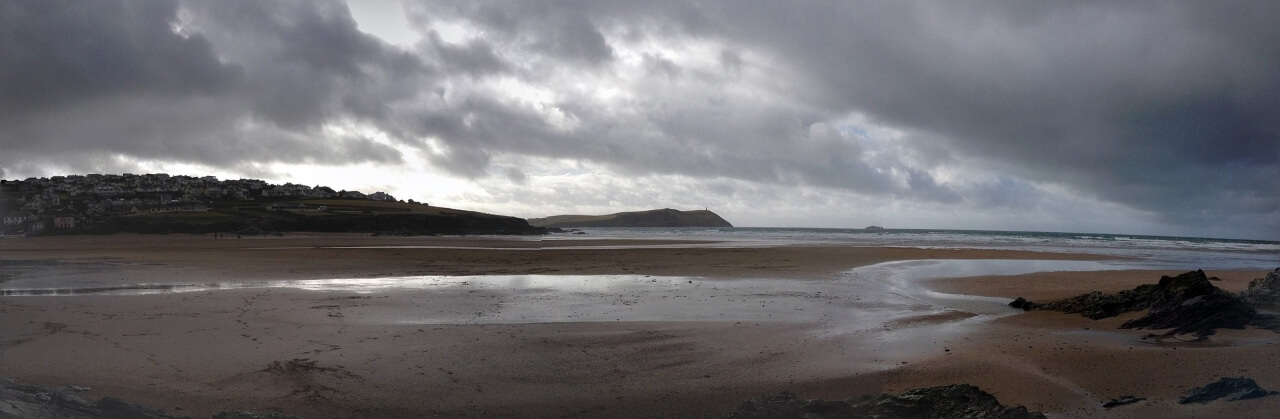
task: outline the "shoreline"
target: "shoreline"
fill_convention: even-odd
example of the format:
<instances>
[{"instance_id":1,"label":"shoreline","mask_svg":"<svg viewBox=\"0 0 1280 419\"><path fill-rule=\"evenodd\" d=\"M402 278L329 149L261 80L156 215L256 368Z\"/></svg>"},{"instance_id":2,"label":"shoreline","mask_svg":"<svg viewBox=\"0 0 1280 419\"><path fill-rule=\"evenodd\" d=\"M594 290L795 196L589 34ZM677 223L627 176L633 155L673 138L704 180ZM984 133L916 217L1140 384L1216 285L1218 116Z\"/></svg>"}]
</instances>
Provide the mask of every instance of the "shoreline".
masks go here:
<instances>
[{"instance_id":1,"label":"shoreline","mask_svg":"<svg viewBox=\"0 0 1280 419\"><path fill-rule=\"evenodd\" d=\"M0 264L6 260L49 261L68 265L83 264L86 276L107 272L108 280L118 280L109 273L122 270L158 283L174 282L175 276L189 280L215 280L228 277L248 279L314 279L430 275L454 275L569 274L592 275L627 274L721 278L763 277L793 279L827 279L856 267L894 260L947 259L1121 260L1113 256L1009 250L796 245L776 246L709 246L724 242L614 239L561 239L541 241L522 237L374 237L352 234L217 239L201 236L162 236L119 234L82 239L78 236L33 238L0 241Z\"/></svg>"},{"instance_id":2,"label":"shoreline","mask_svg":"<svg viewBox=\"0 0 1280 419\"><path fill-rule=\"evenodd\" d=\"M12 241L0 241L0 260L55 260L55 266L22 266L17 273L61 281L306 279L395 275L625 275L628 286L581 293L536 282L515 287L454 284L430 291L351 292L269 288L132 296L0 297L0 375L37 385L92 387L87 398L119 397L181 415L204 417L223 410L279 411L303 417L453 416L516 417L720 417L747 399L787 389L805 398L837 399L946 384L973 383L1005 403L1072 417L1090 414L1124 417L1230 414L1244 418L1275 410L1276 398L1192 406L1170 405L1168 398L1219 375L1250 375L1265 389L1280 389L1280 368L1267 365L1279 334L1224 331L1214 340L1228 346L1143 344L1127 349L1148 331L1112 330L1115 319L1099 321L1055 313L987 314L913 307L911 300L866 301L833 292L861 281L841 275L851 269L885 261L943 259L1098 260L1087 255L979 250L842 247L628 247L685 243L617 241L618 248L599 248L600 240L549 241L555 249L528 251L548 242L486 238L424 238L310 237L230 240L109 236L82 242L47 241L15 251ZM1174 271L1092 271L939 279L920 282L928 290L1006 298L1011 292L1046 298L1088 287L1124 289ZM1103 412L1096 404L1127 391L1151 400ZM645 320L645 313L668 313L681 307L705 307L689 320ZM335 244L424 244L434 248L323 248ZM1257 271L1212 271L1233 288ZM520 316L544 312L563 321L521 321ZM301 245L276 252L257 249L263 243ZM857 313L874 313L889 308L884 323ZM297 359L307 359L297 368L271 368ZM453 319L442 324L412 319ZM867 348L900 348L879 354ZM1165 381L1150 389L1152 376Z\"/></svg>"}]
</instances>

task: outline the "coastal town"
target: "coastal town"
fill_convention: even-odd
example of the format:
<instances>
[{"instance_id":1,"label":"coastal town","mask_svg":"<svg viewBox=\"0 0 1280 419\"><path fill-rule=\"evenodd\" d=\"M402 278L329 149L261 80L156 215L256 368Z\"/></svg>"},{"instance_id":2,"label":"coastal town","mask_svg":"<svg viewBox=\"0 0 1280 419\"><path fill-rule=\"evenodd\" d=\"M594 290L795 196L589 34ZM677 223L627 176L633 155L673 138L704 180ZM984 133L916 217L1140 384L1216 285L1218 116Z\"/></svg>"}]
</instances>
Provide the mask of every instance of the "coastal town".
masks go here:
<instances>
[{"instance_id":1,"label":"coastal town","mask_svg":"<svg viewBox=\"0 0 1280 419\"><path fill-rule=\"evenodd\" d=\"M0 213L3 217L0 233L7 235L29 235L69 233L92 226L110 218L133 215L207 212L214 202L235 202L248 206L264 200L259 206L265 209L297 208L300 204L280 202L292 199L338 199L384 201L398 201L392 195L382 192L366 194L359 191L338 190L325 186L311 186L289 183L278 185L255 179L220 180L213 176L200 177L162 174L125 174L75 175L0 181Z\"/></svg>"}]
</instances>

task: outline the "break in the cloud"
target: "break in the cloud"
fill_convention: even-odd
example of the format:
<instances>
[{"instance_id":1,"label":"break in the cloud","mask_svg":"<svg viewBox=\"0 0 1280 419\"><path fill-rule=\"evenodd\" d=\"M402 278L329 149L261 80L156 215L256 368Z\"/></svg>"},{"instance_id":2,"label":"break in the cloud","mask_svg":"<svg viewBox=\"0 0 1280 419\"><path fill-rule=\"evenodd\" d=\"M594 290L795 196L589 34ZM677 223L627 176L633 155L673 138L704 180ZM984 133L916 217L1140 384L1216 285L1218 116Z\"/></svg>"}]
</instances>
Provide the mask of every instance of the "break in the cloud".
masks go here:
<instances>
[{"instance_id":1,"label":"break in the cloud","mask_svg":"<svg viewBox=\"0 0 1280 419\"><path fill-rule=\"evenodd\" d=\"M0 174L17 177L91 171L193 170L312 183L309 174L347 188L389 188L398 196L522 216L667 207L711 207L739 225L858 226L875 223L893 226L1097 231L1280 238L1280 125L1280 79L1272 70L1280 64L1278 6L1263 2L1222 4L1187 2L1122 3L720 2L529 1L373 2L351 9L344 2L154 1L63 2L19 1L0 3Z\"/></svg>"}]
</instances>

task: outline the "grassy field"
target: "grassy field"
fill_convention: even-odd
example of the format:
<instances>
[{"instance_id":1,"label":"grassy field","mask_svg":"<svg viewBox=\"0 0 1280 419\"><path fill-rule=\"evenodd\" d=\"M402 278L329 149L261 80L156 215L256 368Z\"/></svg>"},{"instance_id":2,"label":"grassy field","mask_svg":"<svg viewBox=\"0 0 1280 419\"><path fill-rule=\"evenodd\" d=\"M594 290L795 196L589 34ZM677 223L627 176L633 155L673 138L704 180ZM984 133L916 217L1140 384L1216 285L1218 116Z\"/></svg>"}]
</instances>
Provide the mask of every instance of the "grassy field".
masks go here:
<instances>
[{"instance_id":1,"label":"grassy field","mask_svg":"<svg viewBox=\"0 0 1280 419\"><path fill-rule=\"evenodd\" d=\"M303 203L309 205L322 205L334 208L350 209L362 211L398 213L406 213L440 215L460 215L485 216L490 214L433 206L417 203L409 203L385 201L334 199L317 199L313 200L307 200L289 201Z\"/></svg>"}]
</instances>

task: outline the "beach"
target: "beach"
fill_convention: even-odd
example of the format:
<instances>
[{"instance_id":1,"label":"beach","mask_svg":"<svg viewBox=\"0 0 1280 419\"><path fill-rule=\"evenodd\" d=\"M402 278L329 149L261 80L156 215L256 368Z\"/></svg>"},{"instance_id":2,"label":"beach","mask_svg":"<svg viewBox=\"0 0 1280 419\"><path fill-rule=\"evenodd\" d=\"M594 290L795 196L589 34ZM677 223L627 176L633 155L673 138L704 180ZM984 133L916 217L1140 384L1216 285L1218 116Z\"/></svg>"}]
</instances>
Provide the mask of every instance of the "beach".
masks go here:
<instances>
[{"instance_id":1,"label":"beach","mask_svg":"<svg viewBox=\"0 0 1280 419\"><path fill-rule=\"evenodd\" d=\"M166 410L171 415L201 417L228 410L275 411L306 417L721 417L746 399L789 390L805 398L842 399L863 394L960 383L975 384L1008 405L1023 405L1055 417L1271 417L1280 407L1280 397L1186 406L1175 402L1186 390L1229 376L1251 376L1265 389L1280 389L1280 366L1273 361L1280 334L1256 330L1223 330L1205 342L1142 338L1153 331L1116 329L1127 317L1098 320L1052 312L1021 312L1003 305L1017 296L1040 302L1093 291L1115 292L1183 271L1127 268L1117 255L1013 249L883 247L830 244L738 245L713 240L459 237L371 237L360 235L299 235L216 239L209 235L115 235L0 239L1 286L17 295L0 296L0 376L39 386L88 386L84 398L115 397ZM1208 270L1225 290L1237 291L1266 270ZM1100 403L1127 394L1148 400L1105 410Z\"/></svg>"}]
</instances>

